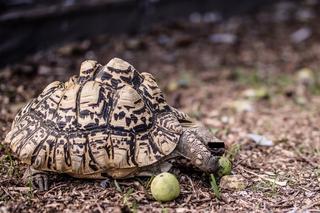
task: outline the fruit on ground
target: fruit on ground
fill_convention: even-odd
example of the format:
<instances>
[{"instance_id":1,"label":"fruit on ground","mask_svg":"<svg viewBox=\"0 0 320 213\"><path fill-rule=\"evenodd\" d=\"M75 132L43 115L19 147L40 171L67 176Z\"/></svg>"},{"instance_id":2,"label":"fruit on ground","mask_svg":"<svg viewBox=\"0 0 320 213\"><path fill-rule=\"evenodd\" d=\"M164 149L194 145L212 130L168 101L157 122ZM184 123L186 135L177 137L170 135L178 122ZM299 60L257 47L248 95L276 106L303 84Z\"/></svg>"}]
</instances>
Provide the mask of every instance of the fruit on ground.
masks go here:
<instances>
[{"instance_id":1,"label":"fruit on ground","mask_svg":"<svg viewBox=\"0 0 320 213\"><path fill-rule=\"evenodd\" d=\"M162 173L161 173L155 177L152 181L151 186L151 192L154 198L158 201L164 202L173 200L179 196L180 192L180 185L177 179L173 174L166 172Z\"/></svg>"},{"instance_id":2,"label":"fruit on ground","mask_svg":"<svg viewBox=\"0 0 320 213\"><path fill-rule=\"evenodd\" d=\"M222 176L231 174L232 164L228 158L224 156L222 156L219 160L218 165L219 163L218 176L221 177L222 177Z\"/></svg>"}]
</instances>

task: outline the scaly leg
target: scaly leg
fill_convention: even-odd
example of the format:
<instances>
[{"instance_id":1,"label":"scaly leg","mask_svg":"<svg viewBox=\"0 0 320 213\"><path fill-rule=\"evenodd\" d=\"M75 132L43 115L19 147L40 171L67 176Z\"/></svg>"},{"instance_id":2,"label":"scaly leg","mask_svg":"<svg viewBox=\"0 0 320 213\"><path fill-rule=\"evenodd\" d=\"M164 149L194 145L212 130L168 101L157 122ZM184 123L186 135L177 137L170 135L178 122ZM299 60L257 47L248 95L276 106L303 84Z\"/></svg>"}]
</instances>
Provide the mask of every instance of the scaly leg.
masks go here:
<instances>
[{"instance_id":1,"label":"scaly leg","mask_svg":"<svg viewBox=\"0 0 320 213\"><path fill-rule=\"evenodd\" d=\"M41 191L47 191L48 189L48 174L47 172L39 171L31 167L29 167L24 174L23 179L26 183L27 182L31 179L32 183L32 186L38 188L40 192Z\"/></svg>"}]
</instances>

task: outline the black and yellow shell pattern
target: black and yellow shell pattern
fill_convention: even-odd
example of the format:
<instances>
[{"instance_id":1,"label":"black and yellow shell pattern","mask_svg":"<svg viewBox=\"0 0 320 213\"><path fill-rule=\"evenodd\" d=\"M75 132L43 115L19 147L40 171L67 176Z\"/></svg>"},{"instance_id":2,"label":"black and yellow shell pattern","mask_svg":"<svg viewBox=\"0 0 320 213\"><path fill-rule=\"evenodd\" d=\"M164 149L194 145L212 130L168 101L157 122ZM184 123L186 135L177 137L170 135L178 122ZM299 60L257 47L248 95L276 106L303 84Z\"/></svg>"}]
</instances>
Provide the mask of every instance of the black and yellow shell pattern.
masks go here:
<instances>
[{"instance_id":1,"label":"black and yellow shell pattern","mask_svg":"<svg viewBox=\"0 0 320 213\"><path fill-rule=\"evenodd\" d=\"M106 173L115 177L120 177L126 174L110 172L119 169L126 169L149 166L157 162L172 152L178 143L182 128L166 102L162 93L151 74L138 72L128 63L115 57L105 67L93 61L86 61L82 63L79 77L74 76L66 83L54 82L47 86L38 98L31 100L16 116L11 130L5 140L10 146L12 150L20 160L38 170L65 173L79 177L88 177L93 174Z\"/></svg>"}]
</instances>

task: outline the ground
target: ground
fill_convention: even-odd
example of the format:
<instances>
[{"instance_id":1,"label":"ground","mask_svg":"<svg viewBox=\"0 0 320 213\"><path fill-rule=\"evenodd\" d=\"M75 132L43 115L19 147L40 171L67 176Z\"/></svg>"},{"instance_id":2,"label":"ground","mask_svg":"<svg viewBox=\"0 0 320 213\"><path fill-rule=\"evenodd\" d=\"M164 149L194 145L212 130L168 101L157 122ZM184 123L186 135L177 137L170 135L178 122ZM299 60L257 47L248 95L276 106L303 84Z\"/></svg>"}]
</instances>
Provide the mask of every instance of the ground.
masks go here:
<instances>
[{"instance_id":1,"label":"ground","mask_svg":"<svg viewBox=\"0 0 320 213\"><path fill-rule=\"evenodd\" d=\"M60 175L52 175L50 179L51 187L49 191L39 192L29 184L22 183L22 176L26 167L13 157L5 145L0 145L0 212L33 212L38 210L50 212L62 211L69 212L79 211L90 212L150 211L159 212L203 212L213 211L224 212L246 211L265 212L319 212L320 206L320 133L319 129L320 117L320 74L320 30L318 26L320 15L315 12L320 8L316 0L297 3L282 2L256 11L252 15L240 16L221 21L215 14L192 14L189 20L180 20L174 23L161 24L148 33L138 35L98 36L88 40L68 44L37 53L4 68L0 72L0 141L3 141L17 110L31 98L37 96L48 83L57 80L65 81L79 70L80 62L87 58L95 59L104 64L113 57L125 58L140 71L150 72L156 77L170 104L186 112L212 130L220 138L224 140L229 150L240 146L233 163L232 175L242 175L248 184L244 190L228 190L222 187L219 200L210 186L210 178L206 175L179 167L175 169L181 184L181 195L174 202L160 203L153 200L148 187L148 179L134 179L111 182L111 187L103 188L98 180L82 180ZM272 144L258 144L249 139L248 134L259 134L272 141Z\"/></svg>"}]
</instances>

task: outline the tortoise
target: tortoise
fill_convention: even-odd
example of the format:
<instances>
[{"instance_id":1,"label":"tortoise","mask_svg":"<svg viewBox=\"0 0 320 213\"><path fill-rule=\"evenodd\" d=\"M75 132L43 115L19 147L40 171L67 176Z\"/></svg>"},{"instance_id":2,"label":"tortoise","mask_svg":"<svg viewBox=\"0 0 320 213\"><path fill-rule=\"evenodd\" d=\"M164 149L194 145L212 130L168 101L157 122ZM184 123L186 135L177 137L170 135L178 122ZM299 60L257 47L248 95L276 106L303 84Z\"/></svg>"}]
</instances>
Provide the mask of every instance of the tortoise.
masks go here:
<instances>
[{"instance_id":1,"label":"tortoise","mask_svg":"<svg viewBox=\"0 0 320 213\"><path fill-rule=\"evenodd\" d=\"M10 130L5 139L15 156L24 163L29 165L28 173L40 190L48 190L48 172L66 173L74 177L81 178L103 179L112 178L116 179L155 174L169 169L165 166L168 160L180 157L186 158L193 166L205 172L216 172L218 164L219 153L223 152L224 143L201 125L196 124L188 115L168 105L153 76L147 72L139 73L130 63L118 58L114 58L104 66L92 60L82 62L79 76L73 76L66 83L56 81L48 85L38 97L33 99L17 113Z\"/></svg>"}]
</instances>

